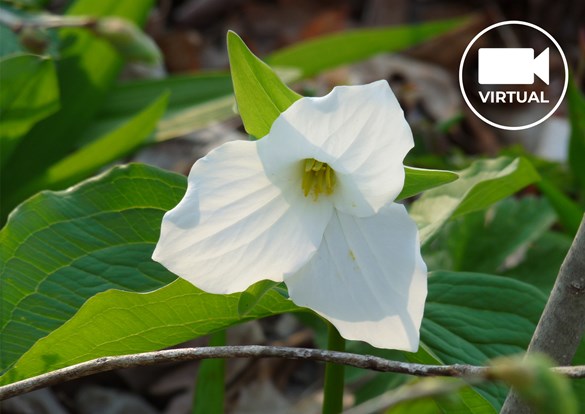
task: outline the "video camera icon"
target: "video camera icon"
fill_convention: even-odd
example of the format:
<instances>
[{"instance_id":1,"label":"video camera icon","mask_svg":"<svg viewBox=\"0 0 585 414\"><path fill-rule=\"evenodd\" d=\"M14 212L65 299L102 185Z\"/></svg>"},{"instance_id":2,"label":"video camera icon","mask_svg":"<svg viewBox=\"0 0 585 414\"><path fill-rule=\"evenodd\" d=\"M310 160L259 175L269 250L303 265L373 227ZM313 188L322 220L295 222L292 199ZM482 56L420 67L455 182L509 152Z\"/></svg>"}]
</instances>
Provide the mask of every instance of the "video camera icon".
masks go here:
<instances>
[{"instance_id":1,"label":"video camera icon","mask_svg":"<svg viewBox=\"0 0 585 414\"><path fill-rule=\"evenodd\" d=\"M549 83L549 48L545 49L542 53L535 58L533 48L480 48L478 52L478 80L479 84L514 84L521 85L534 84L534 74L548 85Z\"/></svg>"}]
</instances>

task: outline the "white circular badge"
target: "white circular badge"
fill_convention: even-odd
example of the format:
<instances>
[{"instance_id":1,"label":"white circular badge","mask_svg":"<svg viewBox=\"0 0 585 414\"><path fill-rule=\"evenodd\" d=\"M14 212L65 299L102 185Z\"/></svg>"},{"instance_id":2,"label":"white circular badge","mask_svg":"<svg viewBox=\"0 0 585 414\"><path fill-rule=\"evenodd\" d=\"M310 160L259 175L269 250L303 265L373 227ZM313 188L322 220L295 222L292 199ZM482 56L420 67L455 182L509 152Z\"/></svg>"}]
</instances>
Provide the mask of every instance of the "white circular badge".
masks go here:
<instances>
[{"instance_id":1,"label":"white circular badge","mask_svg":"<svg viewBox=\"0 0 585 414\"><path fill-rule=\"evenodd\" d=\"M465 101L474 114L488 124L501 129L512 130L520 130L530 128L541 123L550 117L559 107L565 95L568 85L568 66L566 58L559 44L550 34L540 27L531 23L517 20L512 20L494 24L484 29L472 39L462 56L459 69L459 85ZM518 25L528 27L545 35L557 49L562 59L564 67L564 84L561 94L551 110L539 119L526 125L512 126L493 121L479 111L471 102L464 86L463 79L464 64L470 50L477 40L491 30L505 25ZM482 103L498 104L515 103L521 105L535 103L550 103L542 91L539 95L536 91L528 92L524 85L532 85L537 81L549 85L549 47L536 56L533 48L479 48L478 53L478 63L477 67L478 85L504 86L507 90L499 90L479 91L479 97Z\"/></svg>"}]
</instances>

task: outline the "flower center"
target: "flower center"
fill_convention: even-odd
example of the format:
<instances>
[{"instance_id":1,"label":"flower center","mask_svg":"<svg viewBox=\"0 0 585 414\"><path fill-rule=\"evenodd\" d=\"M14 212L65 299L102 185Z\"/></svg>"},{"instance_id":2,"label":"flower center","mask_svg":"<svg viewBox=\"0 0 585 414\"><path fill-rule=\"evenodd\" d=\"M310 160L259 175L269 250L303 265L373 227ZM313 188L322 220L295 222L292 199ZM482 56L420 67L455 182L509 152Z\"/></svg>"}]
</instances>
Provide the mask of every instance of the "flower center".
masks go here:
<instances>
[{"instance_id":1,"label":"flower center","mask_svg":"<svg viewBox=\"0 0 585 414\"><path fill-rule=\"evenodd\" d=\"M326 163L321 162L311 158L304 160L304 164L302 184L303 192L306 198L312 189L315 200L323 193L330 195L332 193L336 182L334 170Z\"/></svg>"}]
</instances>

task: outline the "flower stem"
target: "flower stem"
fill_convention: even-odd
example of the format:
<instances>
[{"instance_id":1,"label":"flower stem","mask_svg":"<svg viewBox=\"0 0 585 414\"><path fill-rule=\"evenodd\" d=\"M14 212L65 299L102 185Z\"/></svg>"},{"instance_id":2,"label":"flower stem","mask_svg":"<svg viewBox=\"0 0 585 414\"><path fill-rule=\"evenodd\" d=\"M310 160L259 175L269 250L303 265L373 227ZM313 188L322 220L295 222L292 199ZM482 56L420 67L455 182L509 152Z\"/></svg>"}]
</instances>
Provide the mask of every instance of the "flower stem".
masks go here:
<instances>
[{"instance_id":1,"label":"flower stem","mask_svg":"<svg viewBox=\"0 0 585 414\"><path fill-rule=\"evenodd\" d=\"M324 414L337 414L341 412L343 407L344 377L344 366L326 362L324 390L324 400L322 412ZM345 348L345 341L334 326L328 323L328 350L344 352Z\"/></svg>"},{"instance_id":2,"label":"flower stem","mask_svg":"<svg viewBox=\"0 0 585 414\"><path fill-rule=\"evenodd\" d=\"M192 409L192 414L220 413L224 412L225 364L225 359L209 359L201 362L198 372ZM227 337L226 330L221 330L210 335L209 344L210 347L221 346L225 346L227 342Z\"/></svg>"}]
</instances>

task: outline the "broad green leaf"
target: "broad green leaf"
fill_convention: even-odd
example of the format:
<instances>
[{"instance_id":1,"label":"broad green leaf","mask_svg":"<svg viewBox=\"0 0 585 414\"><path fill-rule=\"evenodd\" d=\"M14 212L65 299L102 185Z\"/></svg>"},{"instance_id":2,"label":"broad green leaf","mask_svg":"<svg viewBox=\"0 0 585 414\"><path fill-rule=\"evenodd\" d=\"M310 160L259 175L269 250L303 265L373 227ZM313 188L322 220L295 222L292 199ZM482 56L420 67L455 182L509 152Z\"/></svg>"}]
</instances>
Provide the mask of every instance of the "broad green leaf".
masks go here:
<instances>
[{"instance_id":1,"label":"broad green leaf","mask_svg":"<svg viewBox=\"0 0 585 414\"><path fill-rule=\"evenodd\" d=\"M252 53L238 35L230 31L227 37L228 51L233 82L239 112L247 132L258 139L267 135L274 120L294 102L302 97L291 90L285 85L271 68L255 56Z\"/></svg>"},{"instance_id":2,"label":"broad green leaf","mask_svg":"<svg viewBox=\"0 0 585 414\"><path fill-rule=\"evenodd\" d=\"M2 306L0 310L0 372L7 368L40 338L45 336L60 326L72 316L87 299L99 292L112 288L142 291L152 290L172 281L175 277L160 265L149 259L156 243L163 214L176 205L185 192L186 182L184 177L143 165L131 165L112 169L107 173L63 192L45 192L37 194L15 209L4 228L0 232L0 289L2 293Z\"/></svg>"},{"instance_id":3,"label":"broad green leaf","mask_svg":"<svg viewBox=\"0 0 585 414\"><path fill-rule=\"evenodd\" d=\"M459 172L459 179L454 182L426 192L411 206L410 214L419 226L422 243L428 243L431 239L447 220L475 211L482 210L497 201L513 194L527 185L537 181L540 177L528 161L522 158L511 159L504 157L491 160L480 160L475 162L468 168Z\"/></svg>"},{"instance_id":4,"label":"broad green leaf","mask_svg":"<svg viewBox=\"0 0 585 414\"><path fill-rule=\"evenodd\" d=\"M522 261L504 272L503 275L512 277L535 286L548 295L553 286L562 263L572 243L572 239L564 234L550 231L545 233L531 244L525 253Z\"/></svg>"},{"instance_id":5,"label":"broad green leaf","mask_svg":"<svg viewBox=\"0 0 585 414\"><path fill-rule=\"evenodd\" d=\"M542 191L543 195L547 198L557 213L558 219L570 236L575 236L585 212L577 203L573 201L546 179L544 177L538 184L538 188Z\"/></svg>"},{"instance_id":6,"label":"broad green leaf","mask_svg":"<svg viewBox=\"0 0 585 414\"><path fill-rule=\"evenodd\" d=\"M300 310L276 291L269 291L245 317L240 316L238 309L241 294L215 295L204 293L180 278L171 284L153 292L145 294L115 290L99 293L85 303L74 317L34 345L0 381L6 383L101 356L148 351L171 346L197 336L208 334L241 322L279 313ZM534 288L512 279L488 275L438 272L430 276L426 318L422 328L423 342L439 360L445 363L467 362L479 364L494 356L519 352L528 342L545 300L544 295ZM492 403L499 404L504 392L496 387L488 387L483 392ZM476 397L469 395L469 404L485 408ZM491 412L478 410L469 412Z\"/></svg>"},{"instance_id":7,"label":"broad green leaf","mask_svg":"<svg viewBox=\"0 0 585 414\"><path fill-rule=\"evenodd\" d=\"M530 197L525 197L519 200L510 198L504 200L484 211L471 213L460 217L446 224L439 232L433 241L425 246L424 254L427 265L430 269L438 269L458 271L469 271L494 274L499 274L508 267L507 261L511 259L518 264L521 259L521 249L527 249L530 243L538 238L555 222L556 216L546 199Z\"/></svg>"},{"instance_id":8,"label":"broad green leaf","mask_svg":"<svg viewBox=\"0 0 585 414\"><path fill-rule=\"evenodd\" d=\"M440 361L445 364L465 363L481 365L498 356L516 354L525 350L530 340L546 301L546 296L537 288L511 278L475 273L460 273L439 271L429 274L429 290L425 313L421 329L421 340L424 345L414 357L428 359L426 348ZM507 395L507 388L494 384L486 384L475 388L498 410Z\"/></svg>"},{"instance_id":9,"label":"broad green leaf","mask_svg":"<svg viewBox=\"0 0 585 414\"><path fill-rule=\"evenodd\" d=\"M481 160L472 164L472 166L465 170L465 177L468 181L467 184L474 183L474 186L470 190L466 190L463 198L453 213L453 217L461 216L470 212L481 210L497 201L510 195L532 183L540 180L540 177L529 161L523 158L510 159L502 158L490 160ZM452 195L458 194L456 190L465 188L463 184L457 187L457 183L453 183L454 185L449 189Z\"/></svg>"},{"instance_id":10,"label":"broad green leaf","mask_svg":"<svg viewBox=\"0 0 585 414\"><path fill-rule=\"evenodd\" d=\"M396 406L385 411L384 414L408 414L412 413L421 414L439 414L445 412L442 411L433 398L425 398L423 399L419 399L402 403ZM450 414L453 412L449 411Z\"/></svg>"},{"instance_id":11,"label":"broad green leaf","mask_svg":"<svg viewBox=\"0 0 585 414\"><path fill-rule=\"evenodd\" d=\"M581 219L585 206L570 198L567 194L574 194L578 189L576 185L576 177L577 173L572 172L567 166L560 163L540 158L527 152L525 148L518 146L506 148L502 153L507 156L520 156L529 160L541 177L540 181L536 183L542 193L548 200L557 213L559 221L566 231L575 235Z\"/></svg>"},{"instance_id":12,"label":"broad green leaf","mask_svg":"<svg viewBox=\"0 0 585 414\"><path fill-rule=\"evenodd\" d=\"M168 285L148 294L110 290L96 295L87 301L75 316L47 336L41 339L0 379L0 383L6 383L102 356L126 354L160 349L226 328L235 324L298 309L293 303L274 291L268 292L257 305L243 318L237 312L240 294L216 295L205 293L181 278Z\"/></svg>"},{"instance_id":13,"label":"broad green leaf","mask_svg":"<svg viewBox=\"0 0 585 414\"><path fill-rule=\"evenodd\" d=\"M26 183L32 180L75 148L86 126L100 107L108 91L118 75L123 63L122 57L105 41L98 39L86 30L76 29L61 29L59 37L61 46L60 59L57 63L57 71L61 96L61 106L59 111L38 123L20 140L19 145L15 148L9 161L0 170L0 197L2 215L0 222L4 220L9 211L20 201L8 196ZM153 0L137 1L100 0L77 0L68 11L67 15L118 16L140 24L145 21L153 4Z\"/></svg>"},{"instance_id":14,"label":"broad green leaf","mask_svg":"<svg viewBox=\"0 0 585 414\"><path fill-rule=\"evenodd\" d=\"M379 53L402 50L437 36L459 26L467 20L463 19L451 19L417 25L412 25L372 29L360 29L322 37L288 47L273 54L267 61L272 66L294 67L302 70L303 77L310 77L324 70L365 59Z\"/></svg>"},{"instance_id":15,"label":"broad green leaf","mask_svg":"<svg viewBox=\"0 0 585 414\"><path fill-rule=\"evenodd\" d=\"M54 64L52 60L44 57L28 54L19 54L6 57L0 60L0 88L2 92L0 96L0 166L7 160L21 137L32 128L34 124L53 113L59 109L59 91Z\"/></svg>"},{"instance_id":16,"label":"broad green leaf","mask_svg":"<svg viewBox=\"0 0 585 414\"><path fill-rule=\"evenodd\" d=\"M458 391L453 401L445 401L439 398L432 400L439 411L434 411L439 413L476 414L496 414L496 411L492 404L475 389L471 387L464 387ZM431 365L444 365L445 363L433 353L430 347L423 342L421 342L418 352L414 353L404 353L407 361L415 363ZM409 405L405 405L405 409L409 407ZM403 412L398 409L397 413ZM457 275L457 273L452 274Z\"/></svg>"},{"instance_id":17,"label":"broad green leaf","mask_svg":"<svg viewBox=\"0 0 585 414\"><path fill-rule=\"evenodd\" d=\"M164 91L169 91L169 104L164 116L159 123L156 134L157 141L173 138L207 126L215 120L223 120L230 116L234 116L233 106L234 102L232 95L233 89L231 78L228 74L219 73L175 76L163 79L155 79L135 81L119 84L111 90L96 118L83 134L82 142L89 142L117 126L121 125L143 108L145 102L149 102L157 98Z\"/></svg>"},{"instance_id":18,"label":"broad green leaf","mask_svg":"<svg viewBox=\"0 0 585 414\"><path fill-rule=\"evenodd\" d=\"M405 181L403 189L396 199L401 200L418 194L422 192L454 181L458 179L458 175L456 173L449 171L424 169L409 167L405 167Z\"/></svg>"},{"instance_id":19,"label":"broad green leaf","mask_svg":"<svg viewBox=\"0 0 585 414\"><path fill-rule=\"evenodd\" d=\"M433 413L466 414L496 414L495 410L489 402L471 387L463 387L448 399L438 398L429 400L434 408ZM365 379L372 376L371 371L359 370L363 375L359 378L354 379L357 384L363 384L356 392L356 405L381 394L386 391L393 390L406 383L409 377L403 375L391 373L377 373L373 379L364 384ZM367 346L363 349L362 343L348 342L353 349L357 343L359 348L349 351L369 355L375 355L394 360L405 360L409 359L413 362L437 365L442 365L441 361L423 349L417 354L406 354L406 358L396 356L397 351L381 350ZM413 408L410 412L411 404L405 404L389 412L394 413L411 412L420 413ZM418 358L409 358L411 355L417 355Z\"/></svg>"},{"instance_id":20,"label":"broad green leaf","mask_svg":"<svg viewBox=\"0 0 585 414\"><path fill-rule=\"evenodd\" d=\"M387 414L440 414L444 413L453 414L496 414L495 409L475 391L469 387L462 387L457 391L442 395L413 400L402 403L384 412ZM431 381L440 382L457 382L461 385L460 379L435 377ZM415 383L419 381L429 381L429 379L416 379L409 384ZM399 388L396 392L400 392Z\"/></svg>"},{"instance_id":21,"label":"broad green leaf","mask_svg":"<svg viewBox=\"0 0 585 414\"><path fill-rule=\"evenodd\" d=\"M525 148L518 144L502 149L500 156L515 157L521 157L525 158L529 161L540 176L548 181L561 191L565 193L571 193L575 192L575 182L572 172L564 165L558 162L541 158L531 153Z\"/></svg>"},{"instance_id":22,"label":"broad green leaf","mask_svg":"<svg viewBox=\"0 0 585 414\"><path fill-rule=\"evenodd\" d=\"M254 284L241 294L238 305L238 312L240 316L244 316L248 314L260 301L264 295L265 295L280 283L269 280L264 280Z\"/></svg>"},{"instance_id":23,"label":"broad green leaf","mask_svg":"<svg viewBox=\"0 0 585 414\"><path fill-rule=\"evenodd\" d=\"M571 132L568 158L570 166L577 179L581 183L581 187L585 192L585 97L575 84L573 80L570 80L567 93L569 114L571 125Z\"/></svg>"},{"instance_id":24,"label":"broad green leaf","mask_svg":"<svg viewBox=\"0 0 585 414\"><path fill-rule=\"evenodd\" d=\"M507 199L492 208L486 213L473 213L457 219L442 229L436 239L426 246L425 259L430 268L451 268L455 270L466 271L496 272L534 286L546 295L550 293L561 265L570 247L572 240L565 234L549 232L543 232L551 223L551 209L543 199L524 198L519 200ZM585 410L585 381L575 381L574 386L578 389ZM575 364L585 362L585 341L574 359ZM504 266L506 253L512 253L512 265ZM418 361L426 364L431 361Z\"/></svg>"},{"instance_id":25,"label":"broad green leaf","mask_svg":"<svg viewBox=\"0 0 585 414\"><path fill-rule=\"evenodd\" d=\"M86 178L102 167L129 154L145 144L152 134L166 107L168 94L164 94L124 125L92 142L49 168L44 174L15 193L15 197L20 198L44 189L59 190Z\"/></svg>"}]
</instances>

